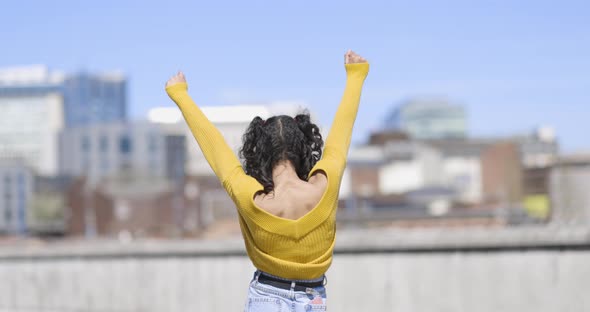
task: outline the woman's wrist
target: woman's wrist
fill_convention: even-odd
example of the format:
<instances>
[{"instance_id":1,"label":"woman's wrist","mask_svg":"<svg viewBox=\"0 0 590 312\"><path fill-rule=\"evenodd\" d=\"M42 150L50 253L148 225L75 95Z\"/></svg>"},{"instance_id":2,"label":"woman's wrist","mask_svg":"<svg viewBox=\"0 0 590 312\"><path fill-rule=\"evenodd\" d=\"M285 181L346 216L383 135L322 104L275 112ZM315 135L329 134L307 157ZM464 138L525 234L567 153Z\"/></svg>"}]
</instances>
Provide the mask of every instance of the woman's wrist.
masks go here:
<instances>
[{"instance_id":1,"label":"woman's wrist","mask_svg":"<svg viewBox=\"0 0 590 312\"><path fill-rule=\"evenodd\" d=\"M366 77L369 71L369 63L364 62L366 63L353 63L345 64L345 66L348 77L357 77L362 78Z\"/></svg>"},{"instance_id":2,"label":"woman's wrist","mask_svg":"<svg viewBox=\"0 0 590 312\"><path fill-rule=\"evenodd\" d=\"M175 93L180 91L184 91L188 90L188 85L186 82L182 82L180 83L176 83L172 85L166 87L165 89L167 93L172 94L170 93Z\"/></svg>"}]
</instances>

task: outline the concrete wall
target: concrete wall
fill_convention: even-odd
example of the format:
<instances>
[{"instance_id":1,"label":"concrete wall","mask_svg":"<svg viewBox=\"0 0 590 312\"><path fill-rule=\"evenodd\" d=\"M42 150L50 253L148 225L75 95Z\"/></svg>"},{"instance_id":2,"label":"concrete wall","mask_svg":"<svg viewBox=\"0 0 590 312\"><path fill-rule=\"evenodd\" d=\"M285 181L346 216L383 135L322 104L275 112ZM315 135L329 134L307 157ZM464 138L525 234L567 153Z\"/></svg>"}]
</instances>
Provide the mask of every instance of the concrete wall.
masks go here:
<instances>
[{"instance_id":1,"label":"concrete wall","mask_svg":"<svg viewBox=\"0 0 590 312\"><path fill-rule=\"evenodd\" d=\"M451 312L520 311L548 312L561 311L590 311L590 248L584 244L556 246L547 245L475 248L468 247L416 249L348 248L340 244L328 275L328 306L330 311L447 311ZM33 247L21 252L6 251L0 254L0 311L105 311L242 311L246 296L247 286L254 269L240 247L240 241L226 242L207 242L208 246L189 242L173 247L157 244L112 246L108 244L86 245L88 252L76 247L58 246L50 251Z\"/></svg>"}]
</instances>

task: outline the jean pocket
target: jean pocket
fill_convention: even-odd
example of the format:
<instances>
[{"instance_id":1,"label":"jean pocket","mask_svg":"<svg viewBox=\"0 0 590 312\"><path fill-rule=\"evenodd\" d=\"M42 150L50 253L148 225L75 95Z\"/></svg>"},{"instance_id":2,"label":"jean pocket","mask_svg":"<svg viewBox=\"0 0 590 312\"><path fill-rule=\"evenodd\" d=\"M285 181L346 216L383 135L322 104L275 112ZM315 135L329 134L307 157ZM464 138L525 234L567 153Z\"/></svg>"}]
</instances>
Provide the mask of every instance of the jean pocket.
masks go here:
<instances>
[{"instance_id":1,"label":"jean pocket","mask_svg":"<svg viewBox=\"0 0 590 312\"><path fill-rule=\"evenodd\" d=\"M259 297L255 298L250 298L248 305L248 312L281 312L281 304L280 299L274 298L270 298Z\"/></svg>"}]
</instances>

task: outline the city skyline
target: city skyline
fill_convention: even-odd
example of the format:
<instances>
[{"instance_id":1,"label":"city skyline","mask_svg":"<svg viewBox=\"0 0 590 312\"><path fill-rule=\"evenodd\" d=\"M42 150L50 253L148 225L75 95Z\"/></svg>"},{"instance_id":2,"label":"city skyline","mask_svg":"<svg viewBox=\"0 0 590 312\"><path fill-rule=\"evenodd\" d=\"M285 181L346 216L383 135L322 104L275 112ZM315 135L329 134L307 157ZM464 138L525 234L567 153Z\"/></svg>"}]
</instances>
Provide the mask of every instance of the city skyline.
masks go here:
<instances>
[{"instance_id":1,"label":"city skyline","mask_svg":"<svg viewBox=\"0 0 590 312\"><path fill-rule=\"evenodd\" d=\"M339 102L344 82L344 72L340 66L345 48L352 48L368 58L372 65L355 129L354 142L364 142L370 131L383 124L383 116L395 108L396 104L417 96L441 96L466 106L469 134L476 136L502 136L530 132L535 126L546 125L554 126L563 150L569 152L590 149L590 145L583 136L585 120L590 114L588 88L590 79L589 42L582 39L590 33L590 22L583 16L590 5L581 1L567 1L558 6L548 2L490 3L477 6L465 1L422 4L364 3L360 8L354 2L324 3L305 2L274 4L255 2L210 3L203 5L180 2L168 7L154 2L128 3L103 2L99 5L66 1L58 5L54 3L11 3L0 15L0 26L11 31L3 33L5 41L13 43L0 60L0 67L46 63L50 68L73 72L119 69L129 77L129 114L132 119L145 119L150 108L173 105L163 90L163 82L179 68L187 74L192 95L200 105L209 106L245 104L301 103L317 113L325 133Z\"/></svg>"}]
</instances>

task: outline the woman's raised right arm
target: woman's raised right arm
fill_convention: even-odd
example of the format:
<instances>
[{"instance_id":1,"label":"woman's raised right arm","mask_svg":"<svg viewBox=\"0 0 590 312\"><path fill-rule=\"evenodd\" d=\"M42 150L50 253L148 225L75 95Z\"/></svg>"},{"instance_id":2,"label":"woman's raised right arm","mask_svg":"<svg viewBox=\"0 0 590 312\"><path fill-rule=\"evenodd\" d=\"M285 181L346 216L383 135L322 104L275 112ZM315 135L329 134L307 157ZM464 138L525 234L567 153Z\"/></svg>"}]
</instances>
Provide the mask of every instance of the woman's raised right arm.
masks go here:
<instances>
[{"instance_id":1,"label":"woman's raised right arm","mask_svg":"<svg viewBox=\"0 0 590 312\"><path fill-rule=\"evenodd\" d=\"M353 52L349 51L345 56L345 65L347 76L346 84L343 96L334 118L331 128L325 143L324 158L331 158L338 161L338 163L342 162L342 168L345 164L350 144L353 127L357 114L363 85L369 70L369 64L365 59Z\"/></svg>"}]
</instances>

